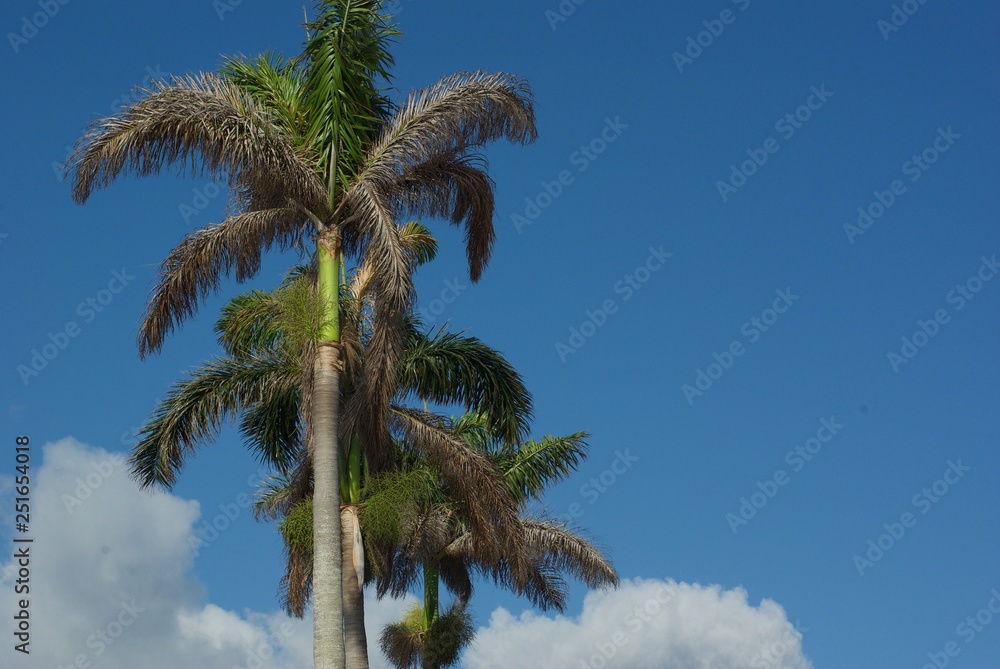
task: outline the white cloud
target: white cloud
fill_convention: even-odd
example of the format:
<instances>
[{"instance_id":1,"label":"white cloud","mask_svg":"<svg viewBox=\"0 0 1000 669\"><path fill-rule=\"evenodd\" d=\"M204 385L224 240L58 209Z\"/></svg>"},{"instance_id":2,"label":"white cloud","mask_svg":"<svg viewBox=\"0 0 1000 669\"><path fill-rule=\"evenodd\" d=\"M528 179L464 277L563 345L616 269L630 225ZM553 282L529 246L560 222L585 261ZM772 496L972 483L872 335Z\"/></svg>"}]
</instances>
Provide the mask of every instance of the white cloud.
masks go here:
<instances>
[{"instance_id":1,"label":"white cloud","mask_svg":"<svg viewBox=\"0 0 1000 669\"><path fill-rule=\"evenodd\" d=\"M744 589L725 590L715 586L638 579L624 581L618 590L588 593L580 616L551 618L528 612L516 617L501 607L492 614L488 626L479 630L474 645L463 660L468 669L564 667L568 669L600 669L604 667L627 667L635 669L811 669L812 665L801 653L801 635L793 629L780 605L766 598L756 607L749 605Z\"/></svg>"},{"instance_id":2,"label":"white cloud","mask_svg":"<svg viewBox=\"0 0 1000 669\"><path fill-rule=\"evenodd\" d=\"M191 541L200 522L199 503L162 492L142 492L129 477L122 457L66 439L43 447L43 458L32 467L31 560L31 656L15 652L9 635L0 648L0 666L15 669L135 669L174 669L180 665L208 669L309 669L312 665L312 620L292 620L281 612L229 611L205 600L205 589L192 573L194 554ZM664 669L811 669L801 652L801 637L791 628L781 607L769 599L750 607L745 591L634 579L615 591L589 593L579 617L546 617L530 612L516 616L497 608L462 663L470 669L502 667L563 667L581 669L621 666ZM414 600L375 602L366 596L371 669L389 669L378 648L378 637L384 624L398 620ZM16 565L0 561L0 614L9 620L23 595L15 594ZM14 493L8 477L0 476L0 505L12 509Z\"/></svg>"},{"instance_id":3,"label":"white cloud","mask_svg":"<svg viewBox=\"0 0 1000 669\"><path fill-rule=\"evenodd\" d=\"M13 668L175 669L179 666L218 669L245 667L264 669L306 669L312 666L311 619L294 620L279 612L228 611L204 601L204 589L191 572L194 561L192 542L201 515L198 503L163 492L142 492L129 477L123 457L67 439L43 446L41 462L32 463L30 599L31 631L30 657L15 651L9 635L0 648L0 666ZM0 563L0 615L9 620L22 596L14 593L16 569L5 547ZM409 602L369 602L369 630L380 630L382 625L398 618ZM12 509L14 492L8 477L0 477L0 505ZM372 632L373 669L383 668L377 648L377 632Z\"/></svg>"}]
</instances>

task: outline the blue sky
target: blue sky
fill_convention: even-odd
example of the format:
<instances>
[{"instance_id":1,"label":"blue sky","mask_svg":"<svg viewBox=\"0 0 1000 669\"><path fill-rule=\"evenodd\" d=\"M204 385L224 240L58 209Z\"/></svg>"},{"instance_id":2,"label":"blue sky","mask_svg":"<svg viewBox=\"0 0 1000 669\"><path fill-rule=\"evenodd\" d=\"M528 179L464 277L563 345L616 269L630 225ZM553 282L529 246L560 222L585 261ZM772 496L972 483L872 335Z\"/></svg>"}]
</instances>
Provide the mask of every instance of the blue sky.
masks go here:
<instances>
[{"instance_id":1,"label":"blue sky","mask_svg":"<svg viewBox=\"0 0 1000 669\"><path fill-rule=\"evenodd\" d=\"M530 148L496 145L488 151L497 188L498 245L481 284L468 283L459 233L433 220L443 253L417 277L426 319L469 331L503 351L524 376L536 399L535 435L590 431L592 455L576 476L549 494L549 511L569 517L609 547L622 577L745 590L750 610L772 599L801 633L801 649L815 667L917 668L950 649L949 667L992 668L1000 652L998 578L1000 458L997 454L1000 302L997 166L1000 48L996 7L967 1L802 3L747 0L613 5L607 2L560 3L394 3L404 36L394 49L396 97L457 71L483 69L521 73L534 87L540 137ZM137 360L135 328L160 261L186 232L219 219L227 200L204 179L160 176L120 181L79 208L55 170L89 121L111 112L145 77L215 69L224 53L298 52L304 34L300 4L191 0L158 5L67 2L35 32L25 26L41 5L17 0L0 9L5 42L0 66L6 86L0 212L4 328L2 440L30 434L40 468L43 444L68 439L113 453L127 453L131 435L178 374L218 352L211 329L218 308L241 288L231 281L150 361ZM277 535L244 512L190 564L195 601L232 611L273 612L282 556ZM231 429L190 463L173 495L201 506L194 528L247 491L257 467ZM529 606L484 584L473 602L484 640L503 627L514 638L542 620L490 618L500 606L517 616ZM569 634L588 628L583 589L576 587L565 621ZM272 255L251 287L272 288L293 258ZM36 376L18 373L50 341L66 343ZM629 648L665 646L677 630L637 631ZM571 666L595 666L590 636ZM789 654L765 666L808 666ZM56 537L40 553L72 550ZM486 645L467 666L489 666ZM661 663L620 666L688 666L665 655Z\"/></svg>"}]
</instances>

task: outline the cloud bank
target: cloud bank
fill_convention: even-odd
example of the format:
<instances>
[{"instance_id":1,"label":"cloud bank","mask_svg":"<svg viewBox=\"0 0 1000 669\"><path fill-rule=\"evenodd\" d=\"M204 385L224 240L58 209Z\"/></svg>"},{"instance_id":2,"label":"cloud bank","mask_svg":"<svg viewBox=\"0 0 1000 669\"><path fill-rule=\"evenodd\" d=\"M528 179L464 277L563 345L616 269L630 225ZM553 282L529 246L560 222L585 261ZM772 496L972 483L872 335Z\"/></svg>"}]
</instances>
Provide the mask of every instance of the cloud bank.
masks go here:
<instances>
[{"instance_id":1,"label":"cloud bank","mask_svg":"<svg viewBox=\"0 0 1000 669\"><path fill-rule=\"evenodd\" d=\"M141 492L128 476L121 456L68 439L43 446L41 462L33 462L32 479L30 616L32 633L29 657L16 651L9 631L0 650L0 666L30 669L176 669L177 665L207 669L309 669L311 665L311 619L293 620L278 610L233 612L206 601L204 588L192 573L196 528L202 515L198 503L163 492ZM589 593L579 616L549 618L529 611L516 616L502 608L495 610L461 663L470 669L521 667L704 669L812 669L802 653L801 635L791 627L782 608L770 599L751 607L744 591L655 580L630 580L616 591ZM413 600L366 602L372 669L388 667L376 645L382 625L397 620ZM0 560L0 615L9 620L24 595L15 594L17 567L6 548ZM4 530L11 527L15 492L10 477L0 477Z\"/></svg>"}]
</instances>

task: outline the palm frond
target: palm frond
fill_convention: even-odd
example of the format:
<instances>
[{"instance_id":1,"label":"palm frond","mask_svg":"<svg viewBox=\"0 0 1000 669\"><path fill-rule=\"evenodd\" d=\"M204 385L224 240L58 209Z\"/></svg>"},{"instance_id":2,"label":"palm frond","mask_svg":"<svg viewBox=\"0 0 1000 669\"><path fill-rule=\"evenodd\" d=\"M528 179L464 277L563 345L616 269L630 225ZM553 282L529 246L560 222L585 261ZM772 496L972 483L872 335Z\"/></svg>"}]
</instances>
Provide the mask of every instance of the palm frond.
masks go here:
<instances>
[{"instance_id":1,"label":"palm frond","mask_svg":"<svg viewBox=\"0 0 1000 669\"><path fill-rule=\"evenodd\" d=\"M302 501L287 512L279 527L285 545L286 561L286 572L279 585L279 592L283 607L290 615L301 618L311 595L313 584L312 578L313 570L313 516L312 501L310 497Z\"/></svg>"},{"instance_id":2,"label":"palm frond","mask_svg":"<svg viewBox=\"0 0 1000 669\"><path fill-rule=\"evenodd\" d=\"M283 342L283 334L276 325L281 312L280 300L276 293L256 290L233 297L223 308L214 328L219 342L228 356L235 357L244 357L265 351L280 349Z\"/></svg>"},{"instance_id":3,"label":"palm frond","mask_svg":"<svg viewBox=\"0 0 1000 669\"><path fill-rule=\"evenodd\" d=\"M293 493L292 479L291 474L278 473L265 479L256 493L253 510L256 520L275 520L286 515L294 505L289 503Z\"/></svg>"},{"instance_id":4,"label":"palm frond","mask_svg":"<svg viewBox=\"0 0 1000 669\"><path fill-rule=\"evenodd\" d=\"M174 484L178 470L183 466L185 457L199 446L211 442L226 419L233 419L242 411L258 404L272 402L274 398L297 389L301 372L285 360L254 357L242 360L217 359L192 372L187 379L174 385L155 410L152 419L140 430L141 437L129 460L133 477L144 487L159 485L169 488ZM295 455L295 451L262 453L271 459L271 464L279 468L290 465Z\"/></svg>"},{"instance_id":5,"label":"palm frond","mask_svg":"<svg viewBox=\"0 0 1000 669\"><path fill-rule=\"evenodd\" d=\"M224 276L233 271L238 282L246 281L259 271L263 253L275 245L288 248L301 231L301 216L295 209L279 208L233 215L217 225L209 226L187 236L170 253L161 265L159 281L153 290L144 314L139 334L139 354L144 357L158 350L166 337L181 321L195 313L199 301L217 287Z\"/></svg>"},{"instance_id":6,"label":"palm frond","mask_svg":"<svg viewBox=\"0 0 1000 669\"><path fill-rule=\"evenodd\" d=\"M539 501L545 489L555 483L568 477L586 457L588 445L586 440L589 435L585 432L580 432L560 437L547 436L538 441L528 441L518 445L516 449L508 445L501 447L494 455L497 463L503 472L518 501L523 504L531 497Z\"/></svg>"},{"instance_id":7,"label":"palm frond","mask_svg":"<svg viewBox=\"0 0 1000 669\"><path fill-rule=\"evenodd\" d=\"M375 289L374 317L371 334L364 349L364 361L355 388L346 401L342 425L342 434L358 434L366 447L371 468L375 471L383 471L392 465L387 447L391 442L386 426L389 418L391 400L397 393L396 375L404 346L402 332L405 312L409 311L409 304L399 305L393 297L382 290L381 281Z\"/></svg>"},{"instance_id":8,"label":"palm frond","mask_svg":"<svg viewBox=\"0 0 1000 669\"><path fill-rule=\"evenodd\" d=\"M272 116L235 84L215 74L203 74L154 83L141 99L125 107L119 114L96 121L79 141L67 167L67 173L72 175L73 199L79 203L85 202L94 190L105 187L121 175L129 173L144 177L159 172L169 164L196 175L206 172L262 194L280 191L287 200L293 200L312 210L322 212L328 204L323 196L325 190L312 167L285 138L275 131Z\"/></svg>"},{"instance_id":9,"label":"palm frond","mask_svg":"<svg viewBox=\"0 0 1000 669\"><path fill-rule=\"evenodd\" d=\"M422 605L418 603L409 609L401 621L384 626L380 639L380 646L390 663L398 669L421 669L421 651L423 643L423 633L422 620L423 614Z\"/></svg>"},{"instance_id":10,"label":"palm frond","mask_svg":"<svg viewBox=\"0 0 1000 669\"><path fill-rule=\"evenodd\" d=\"M438 558L439 574L441 581L450 593L456 597L457 602L463 606L467 604L473 593L473 585L469 567L464 560L446 555Z\"/></svg>"},{"instance_id":11,"label":"palm frond","mask_svg":"<svg viewBox=\"0 0 1000 669\"><path fill-rule=\"evenodd\" d=\"M317 18L307 24L308 37L304 54L309 64L306 86L306 107L309 112L306 129L309 144L317 149L320 172L324 175L330 203L338 201L338 191L345 189L350 180L374 129L388 116L390 105L388 98L377 88L377 81L388 81L393 59L387 45L400 33L389 22L389 18L382 10L380 0L319 0Z\"/></svg>"},{"instance_id":12,"label":"palm frond","mask_svg":"<svg viewBox=\"0 0 1000 669\"><path fill-rule=\"evenodd\" d=\"M405 174L403 187L394 192L399 210L427 216L444 218L456 225L464 226L466 253L472 281L478 281L491 256L496 236L493 221L495 206L495 184L488 174L488 162L479 154L465 155L455 152L453 156L434 157L412 168Z\"/></svg>"},{"instance_id":13,"label":"palm frond","mask_svg":"<svg viewBox=\"0 0 1000 669\"><path fill-rule=\"evenodd\" d=\"M432 414L394 406L390 418L393 428L404 436L408 443L425 455L430 465L439 472L450 497L460 503L462 516L467 519L477 554L487 559L498 559L510 548L521 542L521 528L517 514L517 505L501 473L484 454L473 451L448 431L445 422Z\"/></svg>"},{"instance_id":14,"label":"palm frond","mask_svg":"<svg viewBox=\"0 0 1000 669\"><path fill-rule=\"evenodd\" d=\"M411 94L384 130L370 152L351 189L339 206L351 212L344 240L348 247L366 248L386 219L432 215L448 217L454 224L465 225L471 278L477 282L489 258L493 237L493 185L484 171L485 161L471 152L489 142L503 138L516 143L532 142L537 136L530 88L524 81L511 75L474 72L447 77L431 87Z\"/></svg>"},{"instance_id":15,"label":"palm frond","mask_svg":"<svg viewBox=\"0 0 1000 669\"><path fill-rule=\"evenodd\" d=\"M525 541L524 546L534 557L561 572L567 572L575 576L590 588L615 587L619 584L619 576L599 549L559 522L547 519L523 520Z\"/></svg>"},{"instance_id":16,"label":"palm frond","mask_svg":"<svg viewBox=\"0 0 1000 669\"><path fill-rule=\"evenodd\" d=\"M400 226L400 238L415 267L430 262L436 257L438 250L438 243L428 228L417 221L411 221Z\"/></svg>"},{"instance_id":17,"label":"palm frond","mask_svg":"<svg viewBox=\"0 0 1000 669\"><path fill-rule=\"evenodd\" d=\"M463 605L454 605L449 610L434 620L424 636L421 655L431 666L444 668L454 666L458 661L462 651L471 643L475 636L475 630L471 613Z\"/></svg>"},{"instance_id":18,"label":"palm frond","mask_svg":"<svg viewBox=\"0 0 1000 669\"><path fill-rule=\"evenodd\" d=\"M397 382L401 395L411 394L424 401L442 404L461 404L466 410L482 414L495 437L500 440L513 443L523 438L527 433L532 415L532 399L521 377L503 356L477 338L440 329L426 334L412 327L407 334L406 344Z\"/></svg>"},{"instance_id":19,"label":"palm frond","mask_svg":"<svg viewBox=\"0 0 1000 669\"><path fill-rule=\"evenodd\" d=\"M304 140L306 133L305 87L307 74L301 58L286 59L279 55L267 52L252 60L233 57L225 58L219 74L252 97L257 104L268 111L296 148L304 148Z\"/></svg>"},{"instance_id":20,"label":"palm frond","mask_svg":"<svg viewBox=\"0 0 1000 669\"><path fill-rule=\"evenodd\" d=\"M268 400L245 407L240 422L240 431L245 443L253 449L261 460L275 465L280 470L287 471L296 460L301 448L304 427L300 421L300 390L298 386L287 387L284 392L275 392Z\"/></svg>"},{"instance_id":21,"label":"palm frond","mask_svg":"<svg viewBox=\"0 0 1000 669\"><path fill-rule=\"evenodd\" d=\"M427 666L444 668L453 666L457 663L463 649L471 643L475 635L472 616L464 606L456 605L434 620L428 629L424 629L422 619L423 613L421 605L417 604L406 613L401 621L384 626L380 639L380 646L390 663L398 669L419 669Z\"/></svg>"}]
</instances>

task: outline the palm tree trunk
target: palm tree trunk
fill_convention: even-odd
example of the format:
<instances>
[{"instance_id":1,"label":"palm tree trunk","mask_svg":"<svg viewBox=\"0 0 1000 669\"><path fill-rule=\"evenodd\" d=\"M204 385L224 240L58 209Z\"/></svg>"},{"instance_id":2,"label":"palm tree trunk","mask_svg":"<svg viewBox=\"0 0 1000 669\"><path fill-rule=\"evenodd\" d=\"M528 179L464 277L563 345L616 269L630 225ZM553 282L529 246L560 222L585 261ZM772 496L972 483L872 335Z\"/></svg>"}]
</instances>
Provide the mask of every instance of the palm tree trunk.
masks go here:
<instances>
[{"instance_id":1,"label":"palm tree trunk","mask_svg":"<svg viewBox=\"0 0 1000 669\"><path fill-rule=\"evenodd\" d=\"M424 609L423 626L425 631L429 630L431 626L439 616L439 569L436 564L432 566L424 566ZM427 656L427 644L432 641L425 636L425 645L421 663L423 669L437 669L437 663ZM433 642L439 642L435 638Z\"/></svg>"},{"instance_id":2,"label":"palm tree trunk","mask_svg":"<svg viewBox=\"0 0 1000 669\"><path fill-rule=\"evenodd\" d=\"M338 430L340 381L339 312L339 280L336 240L323 239L318 246L319 274L319 289L324 311L316 358L312 414L314 449L313 457L314 491L314 563L313 567L314 663L315 669L344 669L346 665L343 623L341 531Z\"/></svg>"},{"instance_id":3,"label":"palm tree trunk","mask_svg":"<svg viewBox=\"0 0 1000 669\"><path fill-rule=\"evenodd\" d=\"M343 574L342 579L343 589L346 659L347 669L365 669L369 668L364 616L363 573L364 556L356 505L346 505L342 511L342 548Z\"/></svg>"}]
</instances>

